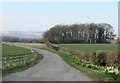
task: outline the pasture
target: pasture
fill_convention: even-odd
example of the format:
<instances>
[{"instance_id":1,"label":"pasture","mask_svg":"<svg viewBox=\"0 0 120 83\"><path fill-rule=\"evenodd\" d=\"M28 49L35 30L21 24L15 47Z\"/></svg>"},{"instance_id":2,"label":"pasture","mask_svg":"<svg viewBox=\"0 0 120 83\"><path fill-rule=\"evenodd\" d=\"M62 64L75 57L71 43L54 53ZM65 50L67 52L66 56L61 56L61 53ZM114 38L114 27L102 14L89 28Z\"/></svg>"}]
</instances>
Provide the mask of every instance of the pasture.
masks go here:
<instances>
[{"instance_id":1,"label":"pasture","mask_svg":"<svg viewBox=\"0 0 120 83\"><path fill-rule=\"evenodd\" d=\"M6 44L2 44L2 56L15 55L23 54L27 54L31 52L31 50L30 49L22 48L24 47L19 47L11 45Z\"/></svg>"},{"instance_id":2,"label":"pasture","mask_svg":"<svg viewBox=\"0 0 120 83\"><path fill-rule=\"evenodd\" d=\"M102 50L107 51L105 50L112 51L117 51L118 49L118 45L116 44L61 44L58 46L68 48L69 49L76 50L84 52L96 52L98 50Z\"/></svg>"}]
</instances>

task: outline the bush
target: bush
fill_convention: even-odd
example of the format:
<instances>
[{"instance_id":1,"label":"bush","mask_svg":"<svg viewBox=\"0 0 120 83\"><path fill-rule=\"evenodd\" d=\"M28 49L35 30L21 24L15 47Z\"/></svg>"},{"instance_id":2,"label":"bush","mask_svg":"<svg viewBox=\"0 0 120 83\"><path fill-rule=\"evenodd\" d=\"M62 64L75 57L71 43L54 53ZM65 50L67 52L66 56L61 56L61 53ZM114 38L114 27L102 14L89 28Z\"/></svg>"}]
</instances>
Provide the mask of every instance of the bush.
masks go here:
<instances>
[{"instance_id":1,"label":"bush","mask_svg":"<svg viewBox=\"0 0 120 83\"><path fill-rule=\"evenodd\" d=\"M104 53L105 52L100 52L98 55L98 65L101 66L106 66L106 57Z\"/></svg>"},{"instance_id":2,"label":"bush","mask_svg":"<svg viewBox=\"0 0 120 83\"><path fill-rule=\"evenodd\" d=\"M118 67L118 53L117 52L103 51L98 51L95 53L94 51L92 54L92 61L91 61L94 65L103 66L111 66Z\"/></svg>"},{"instance_id":3,"label":"bush","mask_svg":"<svg viewBox=\"0 0 120 83\"><path fill-rule=\"evenodd\" d=\"M97 51L97 53L94 52L92 55L92 63L95 65L102 66L106 66L106 57L105 53L101 51Z\"/></svg>"},{"instance_id":4,"label":"bush","mask_svg":"<svg viewBox=\"0 0 120 83\"><path fill-rule=\"evenodd\" d=\"M92 56L92 62L94 65L98 65L98 58L95 51L94 53L93 51Z\"/></svg>"}]
</instances>

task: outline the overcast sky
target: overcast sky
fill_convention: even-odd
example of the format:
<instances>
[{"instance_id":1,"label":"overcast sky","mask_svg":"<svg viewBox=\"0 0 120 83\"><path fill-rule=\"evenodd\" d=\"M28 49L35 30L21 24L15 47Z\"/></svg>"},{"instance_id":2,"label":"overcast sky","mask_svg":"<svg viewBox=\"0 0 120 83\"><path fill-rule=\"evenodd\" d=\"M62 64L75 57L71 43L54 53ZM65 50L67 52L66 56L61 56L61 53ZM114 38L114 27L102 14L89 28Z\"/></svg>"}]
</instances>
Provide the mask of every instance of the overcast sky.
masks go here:
<instances>
[{"instance_id":1,"label":"overcast sky","mask_svg":"<svg viewBox=\"0 0 120 83\"><path fill-rule=\"evenodd\" d=\"M2 30L5 31L45 31L49 29L53 26L57 24L66 24L83 23L108 23L112 25L114 28L116 34L118 30L118 3L116 2L12 2L10 3L2 3L1 6L2 13L0 14L0 18L2 18Z\"/></svg>"}]
</instances>

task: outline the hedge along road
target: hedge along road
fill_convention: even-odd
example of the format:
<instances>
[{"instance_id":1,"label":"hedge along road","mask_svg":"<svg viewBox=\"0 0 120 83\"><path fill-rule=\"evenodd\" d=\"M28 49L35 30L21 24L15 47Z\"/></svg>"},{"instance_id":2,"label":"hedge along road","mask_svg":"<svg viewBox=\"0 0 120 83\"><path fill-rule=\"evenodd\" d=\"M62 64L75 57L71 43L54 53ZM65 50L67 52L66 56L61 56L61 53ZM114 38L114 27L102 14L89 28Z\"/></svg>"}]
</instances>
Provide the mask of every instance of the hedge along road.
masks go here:
<instances>
[{"instance_id":1,"label":"hedge along road","mask_svg":"<svg viewBox=\"0 0 120 83\"><path fill-rule=\"evenodd\" d=\"M37 64L35 66L31 67L26 70L16 73L11 74L3 78L3 81L93 81L90 78L79 71L70 66L61 59L57 54L44 50L38 49L33 49L43 55L43 59Z\"/></svg>"}]
</instances>

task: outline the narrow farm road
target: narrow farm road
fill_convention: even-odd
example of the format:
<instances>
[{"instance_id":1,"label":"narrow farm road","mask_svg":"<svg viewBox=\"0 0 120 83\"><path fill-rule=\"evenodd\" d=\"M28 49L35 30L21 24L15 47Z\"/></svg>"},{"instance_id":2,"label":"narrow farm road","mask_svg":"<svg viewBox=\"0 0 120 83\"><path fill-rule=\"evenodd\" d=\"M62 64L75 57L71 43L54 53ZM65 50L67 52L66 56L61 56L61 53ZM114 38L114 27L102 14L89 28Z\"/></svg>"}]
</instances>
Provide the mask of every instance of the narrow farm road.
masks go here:
<instances>
[{"instance_id":1,"label":"narrow farm road","mask_svg":"<svg viewBox=\"0 0 120 83\"><path fill-rule=\"evenodd\" d=\"M70 66L63 61L57 54L44 50L38 49L33 49L35 50L43 55L44 58L37 64L34 66L30 68L29 68L26 70L16 73L11 74L3 78L3 81L92 81L91 79L82 73L75 69Z\"/></svg>"}]
</instances>

